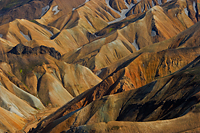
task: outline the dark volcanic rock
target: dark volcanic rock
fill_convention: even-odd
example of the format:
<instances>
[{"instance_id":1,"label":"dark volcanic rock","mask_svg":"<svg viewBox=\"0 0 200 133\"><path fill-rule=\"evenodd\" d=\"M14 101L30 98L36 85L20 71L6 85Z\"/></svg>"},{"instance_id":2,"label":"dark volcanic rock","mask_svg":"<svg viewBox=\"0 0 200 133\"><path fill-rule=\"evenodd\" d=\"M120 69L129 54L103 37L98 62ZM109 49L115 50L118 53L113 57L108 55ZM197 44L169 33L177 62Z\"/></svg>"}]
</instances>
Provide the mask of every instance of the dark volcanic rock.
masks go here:
<instances>
[{"instance_id":1,"label":"dark volcanic rock","mask_svg":"<svg viewBox=\"0 0 200 133\"><path fill-rule=\"evenodd\" d=\"M22 44L18 44L18 45L13 48L13 49L8 52L9 53L20 55L23 54L21 55L27 54L25 55L30 54L37 54L35 55L42 54L48 54L53 57L57 59L60 59L61 55L60 53L53 48L51 48L44 46L37 47L33 48L26 46L25 46Z\"/></svg>"}]
</instances>

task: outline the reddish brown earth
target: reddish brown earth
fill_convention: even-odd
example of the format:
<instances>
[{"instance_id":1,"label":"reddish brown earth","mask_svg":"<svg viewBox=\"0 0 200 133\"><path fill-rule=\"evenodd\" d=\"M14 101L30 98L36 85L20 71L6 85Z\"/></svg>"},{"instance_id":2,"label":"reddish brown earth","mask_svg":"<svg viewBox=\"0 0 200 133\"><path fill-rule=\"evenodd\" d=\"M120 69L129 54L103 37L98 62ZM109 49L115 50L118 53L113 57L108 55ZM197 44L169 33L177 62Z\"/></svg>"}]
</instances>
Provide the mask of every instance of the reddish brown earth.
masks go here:
<instances>
[{"instance_id":1,"label":"reddish brown earth","mask_svg":"<svg viewBox=\"0 0 200 133\"><path fill-rule=\"evenodd\" d=\"M174 132L200 132L200 86L199 82L200 52L200 24L199 19L200 1L180 0L174 0L170 1L164 0L143 0L139 1L133 0L78 0L68 1L64 0L42 1L37 0L12 3L8 0L2 0L0 7L0 110L0 132L59 133L78 133L82 132L103 133L118 133L147 132L151 133ZM5 11L9 4L13 5ZM43 8L49 5L49 8Z\"/></svg>"},{"instance_id":2,"label":"reddish brown earth","mask_svg":"<svg viewBox=\"0 0 200 133\"><path fill-rule=\"evenodd\" d=\"M48 8L44 8L46 7L50 4L51 0L20 0L22 1L18 0L13 1L9 0L1 0L0 3L0 25L10 22L18 18L19 19L23 19L34 20L36 18L40 18L44 9L44 12L46 9L46 12Z\"/></svg>"}]
</instances>

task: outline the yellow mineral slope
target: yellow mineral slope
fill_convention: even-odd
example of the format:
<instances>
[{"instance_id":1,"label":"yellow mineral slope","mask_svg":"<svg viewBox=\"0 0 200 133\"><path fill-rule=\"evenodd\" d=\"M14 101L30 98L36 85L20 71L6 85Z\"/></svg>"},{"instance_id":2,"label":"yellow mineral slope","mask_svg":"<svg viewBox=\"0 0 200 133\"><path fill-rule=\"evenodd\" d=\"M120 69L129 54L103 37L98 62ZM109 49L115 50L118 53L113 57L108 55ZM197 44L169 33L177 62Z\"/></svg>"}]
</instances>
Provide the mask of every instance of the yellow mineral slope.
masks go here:
<instances>
[{"instance_id":1,"label":"yellow mineral slope","mask_svg":"<svg viewBox=\"0 0 200 133\"><path fill-rule=\"evenodd\" d=\"M102 81L99 77L94 74L91 70L83 66L79 65L72 64L68 64L62 61L59 61L48 55L42 57L37 55L20 55L11 54L7 56L7 62L1 62L0 65L1 70L0 73L0 107L12 114L16 117L14 120L20 124L20 121L24 119L23 124L14 126L12 129L7 128L9 125L9 122L3 117L9 117L1 113L0 117L2 117L3 123L6 128L2 127L2 131L7 131L14 132L22 129L23 126L25 126L25 123L29 125L39 121L40 120L33 118L39 113L51 108L52 107L59 107L65 104L81 93L91 88ZM11 124L13 124L11 120Z\"/></svg>"},{"instance_id":2,"label":"yellow mineral slope","mask_svg":"<svg viewBox=\"0 0 200 133\"><path fill-rule=\"evenodd\" d=\"M70 53L65 54L61 59L69 63L78 63L87 67L94 71L101 69L124 57L136 52L140 53L140 50L146 47L150 48L152 44L166 40L167 40L175 36L179 33L190 27L194 24L190 18L183 13L183 8L181 7L177 8L176 6L178 2L166 6L170 6L175 7L170 10L180 10L179 14L174 13L172 19L169 9L167 12L165 8L159 6L155 6L145 13L138 17L125 20L108 26L96 33L97 37L95 40L90 43L86 44L78 49ZM182 21L182 19L183 18L186 20Z\"/></svg>"},{"instance_id":3,"label":"yellow mineral slope","mask_svg":"<svg viewBox=\"0 0 200 133\"><path fill-rule=\"evenodd\" d=\"M1 107L0 108L0 121L1 125L0 128L0 132L6 132L11 133L16 132L20 130L22 130L26 123L26 120L23 118L17 115L6 110Z\"/></svg>"},{"instance_id":4,"label":"yellow mineral slope","mask_svg":"<svg viewBox=\"0 0 200 133\"><path fill-rule=\"evenodd\" d=\"M187 6L187 1L172 1L161 6L155 6L142 14L138 14L135 18L130 17L130 19L123 20L127 16L122 17L108 5L107 1L96 1L92 0L85 3L81 6L69 12L64 10L60 11L56 7L54 11L49 10L42 18L32 22L24 19L18 19L14 21L4 25L0 26L0 37L2 46L4 46L7 51L12 47L20 43L29 46L33 47L42 45L54 48L62 54L75 50L88 43L90 43L101 36L117 30L137 49L139 49L150 44L168 39L172 37L194 24L193 20L186 14L185 9ZM53 20L47 24L42 21L48 13L58 15L62 11L61 15ZM49 16L45 20L50 21ZM62 3L62 1L58 1L57 4ZM56 0L53 5L56 4ZM54 12L59 12L57 14Z\"/></svg>"}]
</instances>

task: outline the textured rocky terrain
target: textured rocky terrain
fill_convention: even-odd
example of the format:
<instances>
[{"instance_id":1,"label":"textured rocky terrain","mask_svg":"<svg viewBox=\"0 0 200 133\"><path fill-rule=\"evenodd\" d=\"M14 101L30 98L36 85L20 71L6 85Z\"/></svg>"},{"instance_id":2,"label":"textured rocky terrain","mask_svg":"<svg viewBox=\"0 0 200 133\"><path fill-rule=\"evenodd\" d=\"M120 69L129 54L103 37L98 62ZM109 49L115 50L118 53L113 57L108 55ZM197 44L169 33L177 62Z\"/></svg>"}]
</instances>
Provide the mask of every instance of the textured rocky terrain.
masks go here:
<instances>
[{"instance_id":1,"label":"textured rocky terrain","mask_svg":"<svg viewBox=\"0 0 200 133\"><path fill-rule=\"evenodd\" d=\"M36 18L40 18L41 16L45 14L45 13L49 8L50 3L51 5L51 0L1 0L0 3L0 24L4 24L12 21L18 18L20 19L25 18L23 19L34 20Z\"/></svg>"},{"instance_id":2,"label":"textured rocky terrain","mask_svg":"<svg viewBox=\"0 0 200 133\"><path fill-rule=\"evenodd\" d=\"M200 24L199 20L200 16L200 1L184 0L83 0L49 0L41 1L37 0L25 1L21 1L1 0L0 5L0 111L0 132L59 133L78 133L82 132L95 133L127 133L140 132L144 133L181 132L200 132L200 70Z\"/></svg>"}]
</instances>

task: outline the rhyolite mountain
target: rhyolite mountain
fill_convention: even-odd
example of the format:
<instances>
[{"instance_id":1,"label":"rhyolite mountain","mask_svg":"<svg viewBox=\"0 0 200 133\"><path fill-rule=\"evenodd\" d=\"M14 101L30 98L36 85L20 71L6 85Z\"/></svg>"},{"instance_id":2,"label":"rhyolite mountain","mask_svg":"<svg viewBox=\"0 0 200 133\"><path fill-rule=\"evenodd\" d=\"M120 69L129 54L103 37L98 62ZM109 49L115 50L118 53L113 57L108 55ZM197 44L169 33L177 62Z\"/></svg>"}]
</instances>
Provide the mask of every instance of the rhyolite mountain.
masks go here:
<instances>
[{"instance_id":1,"label":"rhyolite mountain","mask_svg":"<svg viewBox=\"0 0 200 133\"><path fill-rule=\"evenodd\" d=\"M52 0L1 0L0 3L0 24L4 24L12 21L18 18L22 19L23 18L30 20L34 20L36 18L40 18L49 8L49 4L50 4Z\"/></svg>"},{"instance_id":2,"label":"rhyolite mountain","mask_svg":"<svg viewBox=\"0 0 200 133\"><path fill-rule=\"evenodd\" d=\"M172 132L200 132L200 86L199 82L200 54L200 1L186 0L72 0L47 0L43 1L37 0L26 1L26 0L21 1L1 0L0 5L0 117L0 132L59 133L57 132L74 133L86 132L99 133L120 133L147 132L151 133Z\"/></svg>"}]
</instances>

